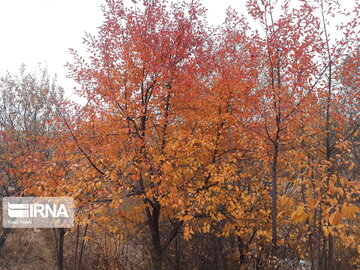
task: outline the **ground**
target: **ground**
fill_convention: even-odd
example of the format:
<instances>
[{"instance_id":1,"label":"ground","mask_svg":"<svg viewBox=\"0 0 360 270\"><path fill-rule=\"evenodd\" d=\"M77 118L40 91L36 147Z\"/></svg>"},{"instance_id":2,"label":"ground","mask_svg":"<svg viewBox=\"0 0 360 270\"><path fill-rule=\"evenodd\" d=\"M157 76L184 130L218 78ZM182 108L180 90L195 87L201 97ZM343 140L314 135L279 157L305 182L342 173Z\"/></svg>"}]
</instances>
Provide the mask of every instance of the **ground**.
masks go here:
<instances>
[{"instance_id":1,"label":"ground","mask_svg":"<svg viewBox=\"0 0 360 270\"><path fill-rule=\"evenodd\" d=\"M0 270L27 270L31 269L42 270L55 270L55 243L53 231L50 229L13 229L8 237L4 246L0 248Z\"/></svg>"}]
</instances>

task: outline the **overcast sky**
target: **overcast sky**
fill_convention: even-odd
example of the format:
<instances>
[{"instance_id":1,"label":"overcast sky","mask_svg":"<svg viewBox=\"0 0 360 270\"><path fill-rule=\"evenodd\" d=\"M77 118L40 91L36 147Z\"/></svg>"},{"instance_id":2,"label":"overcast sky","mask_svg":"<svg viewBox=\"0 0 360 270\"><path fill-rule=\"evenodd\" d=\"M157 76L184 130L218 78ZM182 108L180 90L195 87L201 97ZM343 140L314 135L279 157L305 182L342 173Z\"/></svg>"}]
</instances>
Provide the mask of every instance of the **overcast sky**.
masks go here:
<instances>
[{"instance_id":1,"label":"overcast sky","mask_svg":"<svg viewBox=\"0 0 360 270\"><path fill-rule=\"evenodd\" d=\"M57 73L59 84L64 86L68 94L72 92L73 84L70 80L65 79L67 71L64 66L67 62L72 60L68 50L69 48L80 49L84 48L82 41L85 31L93 34L97 34L97 28L103 20L100 5L104 3L104 0L0 0L0 76L4 74L6 70L13 72L17 72L22 62L28 66L28 71L35 71L39 63L48 68L50 74ZM208 9L208 18L211 24L219 24L224 20L226 8L230 5L234 7L238 10L244 9L245 0L204 0ZM350 2L353 0L346 0Z\"/></svg>"},{"instance_id":2,"label":"overcast sky","mask_svg":"<svg viewBox=\"0 0 360 270\"><path fill-rule=\"evenodd\" d=\"M59 84L65 86L67 94L71 92L73 85L71 81L65 78L67 71L65 67L65 63L72 60L68 50L70 48L79 49L84 48L82 41L85 31L96 34L97 28L103 20L100 6L106 1L102 0L0 0L0 76L4 74L7 70L11 72L17 72L22 63L26 64L28 71L35 71L39 63L48 68L50 74L56 73L58 78ZM230 5L234 6L239 6L242 1L236 0L213 0L208 2L207 7L209 10L208 16L211 23L215 24L224 20L226 7Z\"/></svg>"}]
</instances>

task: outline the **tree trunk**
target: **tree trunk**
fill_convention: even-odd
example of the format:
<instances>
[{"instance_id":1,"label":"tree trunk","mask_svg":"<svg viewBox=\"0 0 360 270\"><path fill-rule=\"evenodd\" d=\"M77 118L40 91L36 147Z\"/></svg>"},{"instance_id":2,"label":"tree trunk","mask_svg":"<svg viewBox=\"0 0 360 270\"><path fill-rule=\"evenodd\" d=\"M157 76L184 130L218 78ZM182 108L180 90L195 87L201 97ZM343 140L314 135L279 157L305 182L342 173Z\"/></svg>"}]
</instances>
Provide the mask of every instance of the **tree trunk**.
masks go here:
<instances>
[{"instance_id":1,"label":"tree trunk","mask_svg":"<svg viewBox=\"0 0 360 270\"><path fill-rule=\"evenodd\" d=\"M328 255L328 259L327 270L333 270L333 265L334 257L333 259L334 251L334 242L333 237L330 233L328 241L329 248Z\"/></svg>"},{"instance_id":2,"label":"tree trunk","mask_svg":"<svg viewBox=\"0 0 360 270\"><path fill-rule=\"evenodd\" d=\"M3 231L0 237L0 247L2 247L5 243L7 238L11 231L11 228L3 228Z\"/></svg>"},{"instance_id":3,"label":"tree trunk","mask_svg":"<svg viewBox=\"0 0 360 270\"><path fill-rule=\"evenodd\" d=\"M328 93L326 111L326 160L330 162L331 156L331 124L330 120L331 120L330 108L332 100L332 60L329 41L326 24L324 13L323 6L321 6L323 24L324 26L324 31L326 42L326 49L328 56L329 71L328 74ZM325 266L328 270L333 270L334 246L334 239L330 233L328 241L328 256L324 259L326 259ZM329 186L330 168L328 172L329 174L327 183Z\"/></svg>"},{"instance_id":4,"label":"tree trunk","mask_svg":"<svg viewBox=\"0 0 360 270\"><path fill-rule=\"evenodd\" d=\"M60 228L59 230L58 228L58 233L57 250L57 269L59 270L63 270L63 256L64 240L65 230L64 228Z\"/></svg>"},{"instance_id":5,"label":"tree trunk","mask_svg":"<svg viewBox=\"0 0 360 270\"><path fill-rule=\"evenodd\" d=\"M162 268L162 251L160 233L159 225L160 211L160 204L155 202L152 202L152 210L150 214L150 208L147 208L147 211L148 223L151 234L152 246L152 252L151 252L153 268L155 270L161 270Z\"/></svg>"},{"instance_id":6,"label":"tree trunk","mask_svg":"<svg viewBox=\"0 0 360 270\"><path fill-rule=\"evenodd\" d=\"M82 239L82 243L81 244L79 257L78 264L78 268L76 269L80 270L81 268L83 254L84 250L85 242L85 238L87 234L88 226L88 224L86 224Z\"/></svg>"},{"instance_id":7,"label":"tree trunk","mask_svg":"<svg viewBox=\"0 0 360 270\"><path fill-rule=\"evenodd\" d=\"M277 140L274 144L274 148L272 166L272 197L272 208L271 212L272 216L272 257L276 257L277 255L277 170L278 156L279 146Z\"/></svg>"}]
</instances>

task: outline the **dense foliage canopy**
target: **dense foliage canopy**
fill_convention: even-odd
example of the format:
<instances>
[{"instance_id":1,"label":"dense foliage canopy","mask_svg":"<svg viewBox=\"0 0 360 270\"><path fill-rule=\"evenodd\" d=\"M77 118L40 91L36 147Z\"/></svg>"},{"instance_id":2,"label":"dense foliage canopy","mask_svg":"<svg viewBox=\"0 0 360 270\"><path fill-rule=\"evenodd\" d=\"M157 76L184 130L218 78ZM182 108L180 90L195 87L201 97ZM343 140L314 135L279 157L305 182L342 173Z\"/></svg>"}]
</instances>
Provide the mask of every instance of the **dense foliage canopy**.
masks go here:
<instances>
[{"instance_id":1,"label":"dense foliage canopy","mask_svg":"<svg viewBox=\"0 0 360 270\"><path fill-rule=\"evenodd\" d=\"M58 117L54 118L55 129L43 134L43 143L48 151L38 151L36 155L27 156L21 180L22 194L44 196L73 196L77 204L76 228L71 232L89 243L87 263L95 258L107 269L273 269L354 269L359 266L359 169L360 163L359 126L359 45L358 32L359 2L349 13L333 0L291 1L248 0L246 4L247 16L240 15L229 7L225 22L214 29L206 22L206 11L200 1L180 1L172 3L162 0L138 0L129 8L121 1L107 0L103 8L105 20L97 36L87 35L84 41L90 55L83 57L73 50L74 62L69 64L70 76L82 87L76 92L86 100L86 105L73 104L60 100L56 101ZM82 246L80 260L75 257L75 267L81 267ZM81 245L76 244L76 256ZM334 25L335 17L340 25Z\"/></svg>"}]
</instances>

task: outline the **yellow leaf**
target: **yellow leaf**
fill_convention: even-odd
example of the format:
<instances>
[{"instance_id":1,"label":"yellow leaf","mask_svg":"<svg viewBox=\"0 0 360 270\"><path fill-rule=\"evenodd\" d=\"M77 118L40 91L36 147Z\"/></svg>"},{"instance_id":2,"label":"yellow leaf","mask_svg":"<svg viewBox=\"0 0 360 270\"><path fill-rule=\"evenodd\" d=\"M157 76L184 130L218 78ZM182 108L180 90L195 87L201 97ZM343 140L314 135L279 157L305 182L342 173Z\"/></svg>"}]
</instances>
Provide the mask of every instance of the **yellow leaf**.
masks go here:
<instances>
[{"instance_id":1,"label":"yellow leaf","mask_svg":"<svg viewBox=\"0 0 360 270\"><path fill-rule=\"evenodd\" d=\"M293 200L290 198L286 196L282 196L280 199L282 203L284 206L288 206L289 207L293 205Z\"/></svg>"},{"instance_id":2,"label":"yellow leaf","mask_svg":"<svg viewBox=\"0 0 360 270\"><path fill-rule=\"evenodd\" d=\"M296 210L296 211L293 212L291 216L291 220L294 222L304 222L306 220L307 216L306 212L305 211L303 206L298 206Z\"/></svg>"},{"instance_id":3,"label":"yellow leaf","mask_svg":"<svg viewBox=\"0 0 360 270\"><path fill-rule=\"evenodd\" d=\"M335 193L336 191L334 184L334 183L331 179L329 182L329 190L331 193Z\"/></svg>"},{"instance_id":4,"label":"yellow leaf","mask_svg":"<svg viewBox=\"0 0 360 270\"><path fill-rule=\"evenodd\" d=\"M308 200L308 203L307 204L309 209L313 210L314 208L315 210L316 204L316 200L315 199L310 197Z\"/></svg>"},{"instance_id":5,"label":"yellow leaf","mask_svg":"<svg viewBox=\"0 0 360 270\"><path fill-rule=\"evenodd\" d=\"M326 237L329 236L329 232L328 228L324 226L323 228L324 234Z\"/></svg>"},{"instance_id":6,"label":"yellow leaf","mask_svg":"<svg viewBox=\"0 0 360 270\"><path fill-rule=\"evenodd\" d=\"M185 226L184 229L184 234L183 232L184 239L188 239L187 240L191 238L191 236L194 232L193 231L189 226Z\"/></svg>"},{"instance_id":7,"label":"yellow leaf","mask_svg":"<svg viewBox=\"0 0 360 270\"><path fill-rule=\"evenodd\" d=\"M340 219L340 215L338 211L338 209L336 212L330 215L329 219L329 223L332 225L337 225L339 223Z\"/></svg>"},{"instance_id":8,"label":"yellow leaf","mask_svg":"<svg viewBox=\"0 0 360 270\"><path fill-rule=\"evenodd\" d=\"M355 166L355 163L351 162L351 164L348 169L348 170L352 170Z\"/></svg>"},{"instance_id":9,"label":"yellow leaf","mask_svg":"<svg viewBox=\"0 0 360 270\"><path fill-rule=\"evenodd\" d=\"M358 208L351 204L348 205L345 203L342 208L341 211L342 216L345 218L353 218L355 217L357 212L358 212Z\"/></svg>"}]
</instances>

